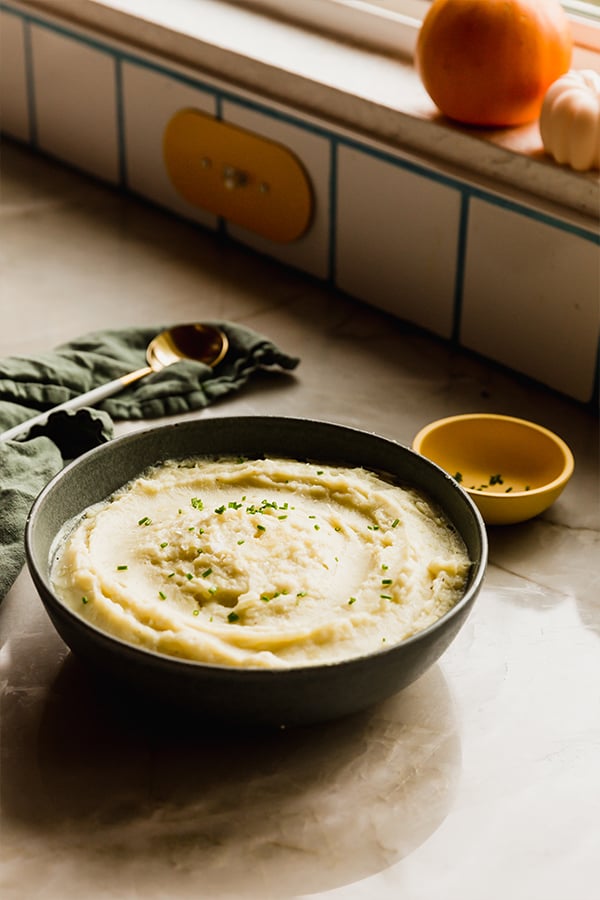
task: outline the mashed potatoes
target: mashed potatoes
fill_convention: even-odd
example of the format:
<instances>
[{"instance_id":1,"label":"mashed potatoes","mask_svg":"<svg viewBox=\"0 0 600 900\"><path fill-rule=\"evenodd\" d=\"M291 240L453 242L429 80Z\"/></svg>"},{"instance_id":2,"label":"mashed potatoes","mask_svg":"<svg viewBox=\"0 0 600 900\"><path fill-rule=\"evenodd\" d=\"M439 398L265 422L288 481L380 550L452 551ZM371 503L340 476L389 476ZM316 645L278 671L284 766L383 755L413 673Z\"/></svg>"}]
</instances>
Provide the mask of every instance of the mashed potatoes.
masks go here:
<instances>
[{"instance_id":1,"label":"mashed potatoes","mask_svg":"<svg viewBox=\"0 0 600 900\"><path fill-rule=\"evenodd\" d=\"M463 591L470 565L463 542L436 509L416 491L395 486L368 471L280 459L202 459L170 462L151 468L103 503L89 509L63 540L53 566L53 586L65 604L91 623L129 643L175 657L235 667L284 667L309 665L358 656L398 642L433 623L456 603Z\"/></svg>"}]
</instances>

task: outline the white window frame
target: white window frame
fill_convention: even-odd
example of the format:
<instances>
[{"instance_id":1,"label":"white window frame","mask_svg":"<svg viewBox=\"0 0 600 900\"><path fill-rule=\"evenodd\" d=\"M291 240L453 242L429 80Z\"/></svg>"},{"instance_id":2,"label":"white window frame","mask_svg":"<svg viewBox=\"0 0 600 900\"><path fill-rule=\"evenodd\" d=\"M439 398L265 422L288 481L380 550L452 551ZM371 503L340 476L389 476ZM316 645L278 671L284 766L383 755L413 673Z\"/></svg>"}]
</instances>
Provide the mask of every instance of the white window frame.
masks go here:
<instances>
[{"instance_id":1,"label":"white window frame","mask_svg":"<svg viewBox=\"0 0 600 900\"><path fill-rule=\"evenodd\" d=\"M357 41L378 51L413 57L417 34L431 0L343 0L226 0L226 1L338 36L351 42ZM562 0L570 18L576 46L600 52L600 5L586 0Z\"/></svg>"}]
</instances>

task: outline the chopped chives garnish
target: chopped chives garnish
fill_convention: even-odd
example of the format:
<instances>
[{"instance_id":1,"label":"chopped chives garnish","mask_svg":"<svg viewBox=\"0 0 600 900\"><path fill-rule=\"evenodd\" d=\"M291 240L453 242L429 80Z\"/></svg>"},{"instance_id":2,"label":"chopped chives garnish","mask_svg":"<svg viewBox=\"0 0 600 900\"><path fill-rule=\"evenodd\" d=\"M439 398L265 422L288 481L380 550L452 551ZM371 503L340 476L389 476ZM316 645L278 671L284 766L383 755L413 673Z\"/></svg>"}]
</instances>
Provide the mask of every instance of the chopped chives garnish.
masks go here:
<instances>
[{"instance_id":1,"label":"chopped chives garnish","mask_svg":"<svg viewBox=\"0 0 600 900\"><path fill-rule=\"evenodd\" d=\"M86 596L82 596L81 600L82 604L86 604L89 602L87 597Z\"/></svg>"},{"instance_id":2,"label":"chopped chives garnish","mask_svg":"<svg viewBox=\"0 0 600 900\"><path fill-rule=\"evenodd\" d=\"M381 599L393 600L391 599L393 599L391 595L386 594L382 594L380 595Z\"/></svg>"},{"instance_id":3,"label":"chopped chives garnish","mask_svg":"<svg viewBox=\"0 0 600 900\"><path fill-rule=\"evenodd\" d=\"M393 583L392 579L386 578L387 579L382 579L382 585L389 585Z\"/></svg>"},{"instance_id":4,"label":"chopped chives garnish","mask_svg":"<svg viewBox=\"0 0 600 900\"><path fill-rule=\"evenodd\" d=\"M165 600L166 599L166 595L163 591L159 591L159 596L161 600Z\"/></svg>"},{"instance_id":5,"label":"chopped chives garnish","mask_svg":"<svg viewBox=\"0 0 600 900\"><path fill-rule=\"evenodd\" d=\"M348 604L351 605L355 603L356 601L356 597L350 597L348 601Z\"/></svg>"},{"instance_id":6,"label":"chopped chives garnish","mask_svg":"<svg viewBox=\"0 0 600 900\"><path fill-rule=\"evenodd\" d=\"M398 525L400 521L397 517L392 523L392 528L396 528Z\"/></svg>"},{"instance_id":7,"label":"chopped chives garnish","mask_svg":"<svg viewBox=\"0 0 600 900\"><path fill-rule=\"evenodd\" d=\"M203 508L203 502L200 498L194 497L190 500L192 507L198 510L202 510Z\"/></svg>"},{"instance_id":8,"label":"chopped chives garnish","mask_svg":"<svg viewBox=\"0 0 600 900\"><path fill-rule=\"evenodd\" d=\"M123 571L128 569L128 566L126 565L118 565L117 567L117 571Z\"/></svg>"},{"instance_id":9,"label":"chopped chives garnish","mask_svg":"<svg viewBox=\"0 0 600 900\"><path fill-rule=\"evenodd\" d=\"M200 612L200 610L198 609L193 610L193 616L198 616Z\"/></svg>"},{"instance_id":10,"label":"chopped chives garnish","mask_svg":"<svg viewBox=\"0 0 600 900\"><path fill-rule=\"evenodd\" d=\"M239 615L233 611L228 614L227 619L227 620L231 623L235 622L239 620Z\"/></svg>"},{"instance_id":11,"label":"chopped chives garnish","mask_svg":"<svg viewBox=\"0 0 600 900\"><path fill-rule=\"evenodd\" d=\"M168 546L168 542L165 541L160 544L160 548L163 549L167 547Z\"/></svg>"},{"instance_id":12,"label":"chopped chives garnish","mask_svg":"<svg viewBox=\"0 0 600 900\"><path fill-rule=\"evenodd\" d=\"M188 572L185 577L189 580L192 580L194 577L193 573Z\"/></svg>"},{"instance_id":13,"label":"chopped chives garnish","mask_svg":"<svg viewBox=\"0 0 600 900\"><path fill-rule=\"evenodd\" d=\"M209 567L202 573L202 577L205 578L211 575L213 570Z\"/></svg>"},{"instance_id":14,"label":"chopped chives garnish","mask_svg":"<svg viewBox=\"0 0 600 900\"><path fill-rule=\"evenodd\" d=\"M138 520L138 525L142 526L146 526L151 524L151 519L147 516L145 516Z\"/></svg>"}]
</instances>

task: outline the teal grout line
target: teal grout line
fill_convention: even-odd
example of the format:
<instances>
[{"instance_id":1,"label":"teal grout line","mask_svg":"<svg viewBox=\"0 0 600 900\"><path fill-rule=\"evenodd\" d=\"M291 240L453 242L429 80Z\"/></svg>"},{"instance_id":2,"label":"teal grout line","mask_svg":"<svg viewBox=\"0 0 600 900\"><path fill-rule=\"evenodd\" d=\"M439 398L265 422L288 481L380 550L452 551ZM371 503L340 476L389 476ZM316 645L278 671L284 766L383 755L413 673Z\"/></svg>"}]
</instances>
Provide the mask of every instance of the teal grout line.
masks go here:
<instances>
[{"instance_id":1,"label":"teal grout line","mask_svg":"<svg viewBox=\"0 0 600 900\"><path fill-rule=\"evenodd\" d=\"M470 185L465 185L464 189L472 196L499 208L514 212L541 223L600 245L600 233L590 231L562 220L555 218L551 215L520 204L507 198L497 196Z\"/></svg>"},{"instance_id":2,"label":"teal grout line","mask_svg":"<svg viewBox=\"0 0 600 900\"><path fill-rule=\"evenodd\" d=\"M597 349L595 371L595 376L592 393L591 402L595 408L600 408L600 337L599 335Z\"/></svg>"},{"instance_id":3,"label":"teal grout line","mask_svg":"<svg viewBox=\"0 0 600 900\"><path fill-rule=\"evenodd\" d=\"M123 92L122 61L116 56L114 61L115 69L115 97L118 156L118 178L120 186L128 188L128 175L126 141L124 113Z\"/></svg>"},{"instance_id":4,"label":"teal grout line","mask_svg":"<svg viewBox=\"0 0 600 900\"><path fill-rule=\"evenodd\" d=\"M33 69L33 56L31 38L31 31L28 21L23 21L23 39L25 66L27 98L29 125L29 134L31 146L36 149L38 148L38 138L37 115L35 92L35 85Z\"/></svg>"},{"instance_id":5,"label":"teal grout line","mask_svg":"<svg viewBox=\"0 0 600 900\"><path fill-rule=\"evenodd\" d=\"M114 54L118 54L120 51L101 40L82 34L73 31L67 27L47 20L35 14L18 10L5 3L0 0L0 9L13 14L23 19L24 22L30 23L54 32L62 36L78 41L104 53Z\"/></svg>"},{"instance_id":6,"label":"teal grout line","mask_svg":"<svg viewBox=\"0 0 600 900\"><path fill-rule=\"evenodd\" d=\"M337 201L338 171L338 141L333 137L330 143L329 199L328 259L327 280L334 286L337 282Z\"/></svg>"},{"instance_id":7,"label":"teal grout line","mask_svg":"<svg viewBox=\"0 0 600 900\"><path fill-rule=\"evenodd\" d=\"M461 323L466 260L467 240L468 222L470 207L470 197L468 192L463 192L461 196L460 207L456 263L455 284L453 310L453 322L451 339L456 343L460 343L460 327Z\"/></svg>"},{"instance_id":8,"label":"teal grout line","mask_svg":"<svg viewBox=\"0 0 600 900\"><path fill-rule=\"evenodd\" d=\"M219 121L223 121L223 99L220 93L215 93L214 99L215 105L215 118ZM228 235L227 221L224 216L218 214L216 228L217 234L224 236Z\"/></svg>"},{"instance_id":9,"label":"teal grout line","mask_svg":"<svg viewBox=\"0 0 600 900\"><path fill-rule=\"evenodd\" d=\"M576 235L594 243L600 244L600 233L596 233L554 217L548 214L506 198L501 197L456 178L439 173L411 161L399 159L391 152L370 147L357 140L349 138L343 138L339 141L358 151L427 179L468 194L498 207L516 212L530 218L556 228Z\"/></svg>"}]
</instances>

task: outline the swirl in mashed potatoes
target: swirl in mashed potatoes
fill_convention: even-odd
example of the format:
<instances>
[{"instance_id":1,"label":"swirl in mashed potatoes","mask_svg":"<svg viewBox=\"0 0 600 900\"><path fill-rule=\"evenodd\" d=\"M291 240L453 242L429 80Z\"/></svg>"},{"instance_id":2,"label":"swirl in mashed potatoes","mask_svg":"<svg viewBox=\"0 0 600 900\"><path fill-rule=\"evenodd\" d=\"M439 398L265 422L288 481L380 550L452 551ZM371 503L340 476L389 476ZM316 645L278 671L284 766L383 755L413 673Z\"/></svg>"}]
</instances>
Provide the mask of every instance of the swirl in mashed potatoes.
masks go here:
<instances>
[{"instance_id":1,"label":"swirl in mashed potatoes","mask_svg":"<svg viewBox=\"0 0 600 900\"><path fill-rule=\"evenodd\" d=\"M417 491L397 486L366 470L271 458L258 460L202 459L168 462L152 467L104 502L90 508L63 539L53 565L53 586L64 603L95 626L129 643L175 657L234 667L287 667L311 665L359 656L401 641L432 624L454 606L464 591L470 564L463 542L438 510Z\"/></svg>"}]
</instances>

